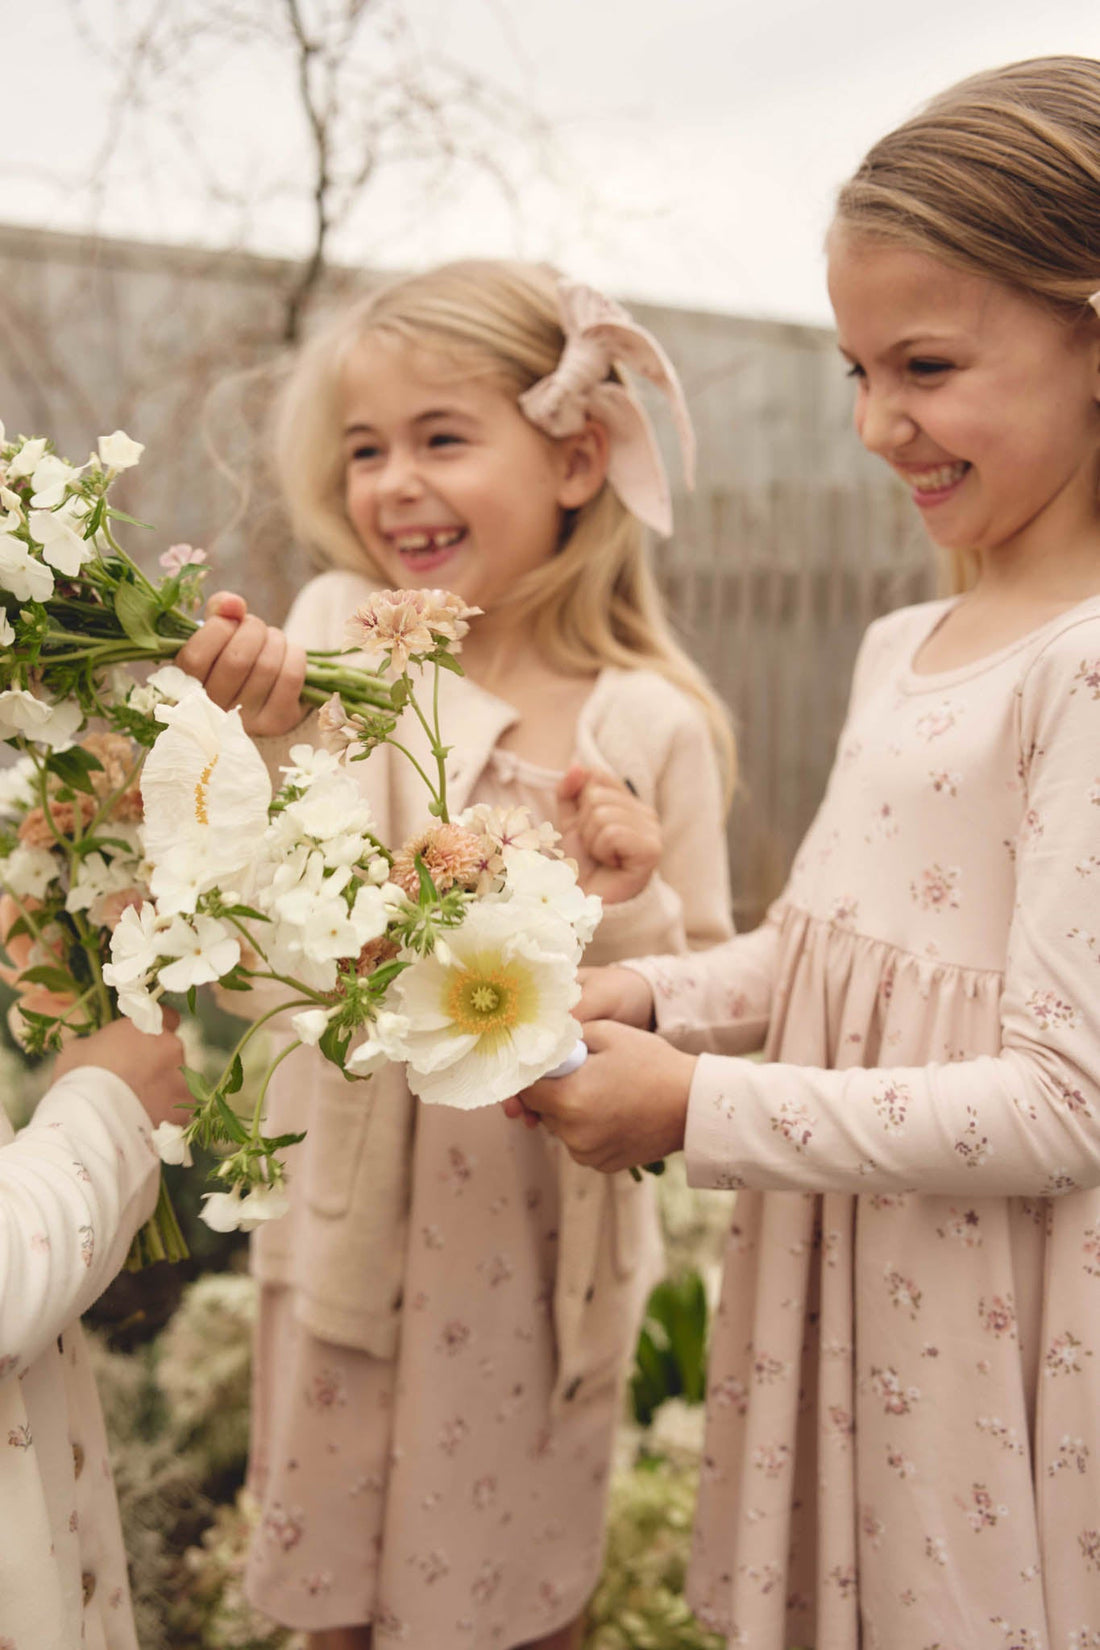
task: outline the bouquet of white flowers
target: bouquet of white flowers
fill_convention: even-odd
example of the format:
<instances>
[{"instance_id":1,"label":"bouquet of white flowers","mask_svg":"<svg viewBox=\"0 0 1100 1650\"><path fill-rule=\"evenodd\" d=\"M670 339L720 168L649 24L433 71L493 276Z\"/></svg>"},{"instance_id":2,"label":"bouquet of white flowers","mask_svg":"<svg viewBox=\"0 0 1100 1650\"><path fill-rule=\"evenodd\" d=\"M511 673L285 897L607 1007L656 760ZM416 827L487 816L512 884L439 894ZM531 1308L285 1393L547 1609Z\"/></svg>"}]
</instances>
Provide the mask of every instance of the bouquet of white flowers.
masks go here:
<instances>
[{"instance_id":1,"label":"bouquet of white flowers","mask_svg":"<svg viewBox=\"0 0 1100 1650\"><path fill-rule=\"evenodd\" d=\"M165 1161L189 1162L192 1141L221 1152L217 1190L206 1195L203 1216L216 1229L250 1228L287 1207L280 1149L302 1137L263 1134L264 1099L273 1066L301 1044L314 1045L351 1078L369 1077L384 1060L405 1061L412 1089L424 1100L468 1107L500 1101L561 1063L578 1042L576 966L602 909L555 850L556 832L520 811L475 807L450 819L438 704L439 670L461 671L455 656L472 610L441 591L380 592L349 621L348 646L382 656L376 676L328 656L312 674L322 743L294 746L277 790L237 711L222 711L177 667L163 664L139 684L121 664L171 655L193 626L177 605L198 567L178 550L163 586L149 584L109 537L106 496L119 456L110 446L80 472L25 441L0 453L0 616L0 736L22 753L0 779L0 937L10 964L0 974L16 991L12 1025L28 1050L41 1053L122 1013L149 1032L160 1030L165 993L189 1002L202 984L269 993L214 1082L187 1070L195 1107L186 1125L162 1124L154 1136ZM413 763L425 784L430 824L412 841L394 848L381 841L350 765L388 742ZM264 1077L247 1115L238 1110L245 1045L276 1015L289 1015L293 1033ZM156 1214L135 1245L135 1265L185 1252L164 1192ZM39 516L61 516L80 547L66 552L63 585L49 571L53 528ZM402 715L415 717L427 735L434 777L400 738ZM435 672L429 710L420 705L410 671ZM135 595L140 594L150 636L126 628ZM91 716L102 725L78 738Z\"/></svg>"}]
</instances>

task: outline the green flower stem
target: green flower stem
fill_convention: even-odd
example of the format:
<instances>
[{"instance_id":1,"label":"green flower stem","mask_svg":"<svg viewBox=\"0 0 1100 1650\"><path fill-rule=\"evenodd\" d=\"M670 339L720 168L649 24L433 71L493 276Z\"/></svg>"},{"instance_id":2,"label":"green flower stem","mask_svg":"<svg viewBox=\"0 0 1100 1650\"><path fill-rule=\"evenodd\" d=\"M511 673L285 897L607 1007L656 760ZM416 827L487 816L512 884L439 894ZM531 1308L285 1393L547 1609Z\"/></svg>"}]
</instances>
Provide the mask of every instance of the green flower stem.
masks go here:
<instances>
[{"instance_id":1,"label":"green flower stem","mask_svg":"<svg viewBox=\"0 0 1100 1650\"><path fill-rule=\"evenodd\" d=\"M273 1060L263 1079L254 1107L250 1138L257 1141L260 1137L260 1127L263 1117L265 1100L269 1084L276 1069L287 1056L303 1045L300 1039L295 1039ZM291 1007L300 1006L292 1004L283 1006Z\"/></svg>"},{"instance_id":2,"label":"green flower stem","mask_svg":"<svg viewBox=\"0 0 1100 1650\"><path fill-rule=\"evenodd\" d=\"M439 799L433 785L419 762L405 746L391 736L387 736L383 742L388 743L406 757L420 776L434 801L438 803Z\"/></svg>"}]
</instances>

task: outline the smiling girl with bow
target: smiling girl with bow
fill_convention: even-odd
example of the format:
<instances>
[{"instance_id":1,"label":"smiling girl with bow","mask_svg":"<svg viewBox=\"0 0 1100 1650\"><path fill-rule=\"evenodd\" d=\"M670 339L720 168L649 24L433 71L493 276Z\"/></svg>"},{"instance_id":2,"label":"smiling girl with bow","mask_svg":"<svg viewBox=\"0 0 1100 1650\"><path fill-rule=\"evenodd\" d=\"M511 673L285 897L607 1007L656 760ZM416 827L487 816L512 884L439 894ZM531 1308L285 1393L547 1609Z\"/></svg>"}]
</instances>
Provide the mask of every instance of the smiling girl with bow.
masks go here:
<instances>
[{"instance_id":1,"label":"smiling girl with bow","mask_svg":"<svg viewBox=\"0 0 1100 1650\"><path fill-rule=\"evenodd\" d=\"M426 1650L571 1645L600 1567L603 1507L623 1376L659 1257L650 1188L580 1170L546 1134L513 1130L496 1105L468 1113L413 1104L399 1068L383 1070L364 1094L307 1049L283 1063L271 1102L272 1127L309 1130L291 1174L292 1215L256 1241L255 1266L262 1281L252 1479L263 1508L247 1580L253 1601L281 1622L314 1630L317 1650L352 1650L391 1635ZM723 715L700 677L669 635L646 561L642 526L671 530L668 486L647 420L618 366L640 370L670 397L690 472L692 435L675 372L655 341L615 303L531 266L488 262L451 265L388 287L357 304L304 351L283 395L278 444L280 473L298 533L334 567L302 591L287 626L297 642L339 648L347 620L374 584L447 588L478 610L462 649L466 676L443 681L450 808L491 802L555 821L606 911L589 960L712 944L728 931L719 751L731 752ZM287 727L278 700L298 663L280 637L227 601L181 657L223 703L242 702L248 723L270 733ZM423 827L421 787L381 750L359 767L384 839L397 843Z\"/></svg>"}]
</instances>

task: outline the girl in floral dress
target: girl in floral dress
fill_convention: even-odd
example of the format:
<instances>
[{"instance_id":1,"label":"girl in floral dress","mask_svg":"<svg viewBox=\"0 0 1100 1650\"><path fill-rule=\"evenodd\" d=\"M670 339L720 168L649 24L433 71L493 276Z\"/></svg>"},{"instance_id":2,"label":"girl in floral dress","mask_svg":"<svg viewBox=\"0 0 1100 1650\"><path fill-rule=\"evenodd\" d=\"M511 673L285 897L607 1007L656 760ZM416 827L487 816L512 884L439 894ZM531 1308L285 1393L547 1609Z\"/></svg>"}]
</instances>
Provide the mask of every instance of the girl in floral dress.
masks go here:
<instances>
[{"instance_id":1,"label":"girl in floral dress","mask_svg":"<svg viewBox=\"0 0 1100 1650\"><path fill-rule=\"evenodd\" d=\"M299 595L283 638L225 599L181 659L222 703L242 703L248 727L274 735L298 719L299 645L342 647L347 620L376 585L445 587L482 611L462 644L465 677L442 679L450 812L483 802L555 822L606 908L593 960L716 943L729 933L720 759L729 743L722 712L666 628L643 553L643 523L669 531L668 489L647 422L613 363L633 364L669 393L686 444L691 432L672 368L653 340L614 303L529 266L487 262L448 266L383 289L341 316L304 351L282 398L279 465L296 529L332 566ZM271 1101L271 1128L309 1130L291 1168L292 1213L257 1240L254 1266L262 1283L251 1478L262 1507L248 1572L249 1596L280 1623L311 1629L316 1650L401 1642L420 1650L561 1649L579 1642L579 1616L598 1576L607 1475L625 1368L660 1257L650 1187L581 1171L544 1132L513 1131L497 1106L468 1113L414 1104L397 1067L355 1086L308 1049L283 1062ZM426 826L423 785L388 746L358 766L384 841L396 846Z\"/></svg>"},{"instance_id":2,"label":"girl in floral dress","mask_svg":"<svg viewBox=\"0 0 1100 1650\"><path fill-rule=\"evenodd\" d=\"M841 194L828 242L830 288L863 442L903 478L934 540L968 573L956 596L896 612L871 626L857 663L850 707L828 791L783 892L761 928L700 957L655 959L596 975L585 989L591 1059L575 1077L534 1086L523 1099L584 1163L614 1171L685 1144L693 1184L737 1189L709 1375L708 1420L690 1594L697 1612L738 1647L844 1650L1096 1650L1100 1637L1100 319L1100 62L1064 58L1022 63L963 82L874 147ZM766 1064L729 1057L763 1047Z\"/></svg>"}]
</instances>

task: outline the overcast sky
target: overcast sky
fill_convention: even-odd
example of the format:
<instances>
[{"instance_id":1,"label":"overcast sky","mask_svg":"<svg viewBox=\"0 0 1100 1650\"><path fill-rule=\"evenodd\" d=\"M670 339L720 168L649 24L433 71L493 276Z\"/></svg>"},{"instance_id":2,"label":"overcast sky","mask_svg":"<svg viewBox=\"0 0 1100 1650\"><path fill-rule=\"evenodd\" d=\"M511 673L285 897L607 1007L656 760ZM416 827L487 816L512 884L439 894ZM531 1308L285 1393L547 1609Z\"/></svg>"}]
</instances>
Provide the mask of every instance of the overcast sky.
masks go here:
<instances>
[{"instance_id":1,"label":"overcast sky","mask_svg":"<svg viewBox=\"0 0 1100 1650\"><path fill-rule=\"evenodd\" d=\"M828 320L820 246L834 190L873 140L932 93L969 72L1025 56L1062 52L1100 56L1100 2L1088 0L926 0L909 7L852 0L406 0L419 42L477 68L546 116L555 133L554 154L511 214L485 186L463 185L426 208L406 174L381 179L336 246L342 258L394 267L476 251L555 257L574 273L629 295L727 311L820 322ZM6 1L4 97L0 103L0 220L83 228L93 208L86 168L102 137L106 66L80 46L70 0ZM177 154L131 135L107 195L95 207L101 227L146 238L241 240L258 250L298 253L307 230L300 196L258 187L244 227L180 170ZM219 74L213 65L188 102L212 172L222 168L242 195L274 159L291 172L303 136L272 61L259 52ZM109 32L125 7L140 11L144 0L83 0L83 13Z\"/></svg>"}]
</instances>

